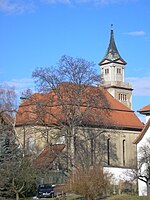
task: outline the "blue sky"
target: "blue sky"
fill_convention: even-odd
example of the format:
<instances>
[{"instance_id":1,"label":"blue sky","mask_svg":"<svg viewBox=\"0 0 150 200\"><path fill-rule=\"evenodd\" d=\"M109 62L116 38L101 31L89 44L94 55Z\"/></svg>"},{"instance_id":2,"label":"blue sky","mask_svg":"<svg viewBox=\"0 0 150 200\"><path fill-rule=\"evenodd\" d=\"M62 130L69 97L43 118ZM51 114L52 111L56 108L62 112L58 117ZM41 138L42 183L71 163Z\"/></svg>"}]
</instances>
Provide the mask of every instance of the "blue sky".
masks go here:
<instances>
[{"instance_id":1,"label":"blue sky","mask_svg":"<svg viewBox=\"0 0 150 200\"><path fill-rule=\"evenodd\" d=\"M108 46L110 34L110 25L114 23L114 31L116 44L120 54L127 63L125 71L126 81L132 83L134 89L133 94L133 110L137 110L150 103L150 21L150 0L0 0L0 84L5 83L10 85L14 85L17 91L21 91L32 87L32 73L36 67L45 67L55 65L63 54L75 57L81 57L87 60L92 61L96 64L97 70L99 70L98 62L102 59L106 52Z\"/></svg>"}]
</instances>

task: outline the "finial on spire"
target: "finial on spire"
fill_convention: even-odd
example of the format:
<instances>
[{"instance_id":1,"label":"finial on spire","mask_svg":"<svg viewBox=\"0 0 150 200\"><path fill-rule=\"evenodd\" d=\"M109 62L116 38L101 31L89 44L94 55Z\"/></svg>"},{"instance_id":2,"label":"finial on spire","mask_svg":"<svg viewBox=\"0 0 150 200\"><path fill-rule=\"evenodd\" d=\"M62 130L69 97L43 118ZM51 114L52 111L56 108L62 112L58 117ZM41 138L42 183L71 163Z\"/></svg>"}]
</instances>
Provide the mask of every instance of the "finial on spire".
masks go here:
<instances>
[{"instance_id":1,"label":"finial on spire","mask_svg":"<svg viewBox=\"0 0 150 200\"><path fill-rule=\"evenodd\" d=\"M111 30L113 30L113 24L111 24Z\"/></svg>"}]
</instances>

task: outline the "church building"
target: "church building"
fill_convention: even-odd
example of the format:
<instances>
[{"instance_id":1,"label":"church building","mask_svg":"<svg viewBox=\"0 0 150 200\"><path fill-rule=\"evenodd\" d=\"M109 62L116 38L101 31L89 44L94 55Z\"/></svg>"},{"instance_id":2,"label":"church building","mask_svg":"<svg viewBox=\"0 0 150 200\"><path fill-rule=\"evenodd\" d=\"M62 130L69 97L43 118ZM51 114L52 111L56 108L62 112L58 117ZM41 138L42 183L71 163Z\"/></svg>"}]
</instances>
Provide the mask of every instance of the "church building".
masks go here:
<instances>
[{"instance_id":1,"label":"church building","mask_svg":"<svg viewBox=\"0 0 150 200\"><path fill-rule=\"evenodd\" d=\"M63 83L56 88L59 92L55 93L55 89L47 94L40 94L38 93L34 94L20 105L16 117L16 129L20 143L23 148L25 153L34 154L34 156L39 155L46 146L50 144L56 144L63 143L65 146L66 152L74 152L76 160L79 161L90 162L87 164L92 165L96 163L101 163L108 170L115 174L116 181L119 181L121 173L126 169L136 168L137 162L137 155L136 146L133 142L141 131L143 127L143 125L132 109L132 85L125 82L125 67L126 63L119 53L115 43L113 28L111 26L110 40L106 54L99 64L102 72L103 80L102 86L90 86L84 87L85 91L85 96L81 98L82 103L79 110L76 105L72 105L72 96L71 96L78 86L77 84L71 83ZM80 121L73 131L75 134L73 137L67 138L68 128L66 117L70 116L71 108L75 109L75 113L79 116L83 116ZM64 105L58 104L58 93L62 94ZM95 98L96 106L92 103L85 105L85 100L91 99ZM64 106L70 110L65 114ZM109 106L106 109L106 100ZM104 98L101 98L102 94ZM83 141L89 142L87 143L83 142Z\"/></svg>"}]
</instances>

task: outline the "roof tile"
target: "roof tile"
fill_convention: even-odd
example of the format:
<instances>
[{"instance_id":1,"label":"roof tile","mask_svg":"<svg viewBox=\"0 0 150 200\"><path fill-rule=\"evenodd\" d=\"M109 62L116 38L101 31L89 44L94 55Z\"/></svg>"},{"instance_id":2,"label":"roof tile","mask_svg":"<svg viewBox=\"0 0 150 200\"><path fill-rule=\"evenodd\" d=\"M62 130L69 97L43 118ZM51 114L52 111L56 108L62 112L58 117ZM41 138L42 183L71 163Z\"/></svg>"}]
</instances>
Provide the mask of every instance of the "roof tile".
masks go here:
<instances>
[{"instance_id":1,"label":"roof tile","mask_svg":"<svg viewBox=\"0 0 150 200\"><path fill-rule=\"evenodd\" d=\"M76 108L78 107L77 102L79 100L77 92L77 84L68 83L64 83L58 87L60 87L58 91L62 95L57 95L53 90L47 94L36 94L29 98L24 103L19 106L18 112L16 118L16 126L20 126L24 124L40 124L45 123L48 125L52 125L56 124L59 125L63 123L67 123L67 119L72 116L70 109L74 108L75 111L74 116L78 114ZM118 101L111 95L105 90L101 87L89 86L85 86L85 89L81 97L80 101L80 116L82 125L93 126L100 126L115 127L131 129L137 129L141 130L143 127L143 125L134 112L124 105ZM89 106L86 102L90 101ZM64 105L62 107L62 101Z\"/></svg>"}]
</instances>

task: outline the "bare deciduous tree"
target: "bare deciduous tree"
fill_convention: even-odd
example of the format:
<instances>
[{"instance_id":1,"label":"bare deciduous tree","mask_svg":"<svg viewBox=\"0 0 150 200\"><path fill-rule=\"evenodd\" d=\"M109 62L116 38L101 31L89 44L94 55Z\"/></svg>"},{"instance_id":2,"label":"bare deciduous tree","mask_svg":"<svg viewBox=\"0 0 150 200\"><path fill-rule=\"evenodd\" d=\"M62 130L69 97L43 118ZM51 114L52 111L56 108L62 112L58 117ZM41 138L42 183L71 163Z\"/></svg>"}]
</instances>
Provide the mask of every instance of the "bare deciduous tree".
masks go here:
<instances>
[{"instance_id":1,"label":"bare deciduous tree","mask_svg":"<svg viewBox=\"0 0 150 200\"><path fill-rule=\"evenodd\" d=\"M28 90L23 91L21 95L23 95L21 97L26 99L27 98L31 97L33 93L31 89L26 89Z\"/></svg>"},{"instance_id":2,"label":"bare deciduous tree","mask_svg":"<svg viewBox=\"0 0 150 200\"><path fill-rule=\"evenodd\" d=\"M150 139L147 139L143 145L138 148L137 161L137 167L136 165L135 169L131 169L126 171L125 174L129 177L130 181L135 181L139 180L145 183L145 189L142 187L143 193L146 194L146 191L144 190L147 188L147 195L150 195L150 189L149 185L150 177Z\"/></svg>"},{"instance_id":3,"label":"bare deciduous tree","mask_svg":"<svg viewBox=\"0 0 150 200\"><path fill-rule=\"evenodd\" d=\"M17 107L17 102L16 95L14 87L9 87L9 86L5 84L6 85L0 85L0 112L3 113L1 112L9 114L10 116L14 116L15 111L16 113Z\"/></svg>"},{"instance_id":4,"label":"bare deciduous tree","mask_svg":"<svg viewBox=\"0 0 150 200\"><path fill-rule=\"evenodd\" d=\"M102 167L98 166L94 166L94 167L86 169L79 168L81 169L75 170L72 174L72 175L69 180L68 180L66 189L67 191L82 195L87 200L93 200L100 195L105 195L109 193L112 189L111 186L110 182L111 183L112 174L108 173L109 172L104 172Z\"/></svg>"},{"instance_id":5,"label":"bare deciduous tree","mask_svg":"<svg viewBox=\"0 0 150 200\"><path fill-rule=\"evenodd\" d=\"M68 165L75 166L77 163L77 151L79 154L79 149L77 149L81 147L81 141L90 148L89 141L94 151L94 146L97 138L100 134L104 132L104 129L96 130L96 127L106 127L109 123L108 114L107 110L109 106L105 97L103 89L99 87L101 80L101 78L94 68L94 64L83 59L79 58L74 58L67 56L62 56L58 64L55 68L37 68L33 73L33 77L38 88L41 93L42 91L45 95L45 98L41 96L38 100L35 98L30 98L30 102L37 104L36 105L34 111L38 117L38 119L41 123L45 124L49 122L54 125L56 124L55 128L60 129L55 135L56 139L64 136L68 154L68 158L70 158L70 164ZM89 133L85 127L95 127L95 131ZM94 154L92 153L90 164L94 164Z\"/></svg>"},{"instance_id":6,"label":"bare deciduous tree","mask_svg":"<svg viewBox=\"0 0 150 200\"><path fill-rule=\"evenodd\" d=\"M57 65L58 66L43 68L38 68L33 72L32 76L34 79L37 85L38 90L43 93L51 91L52 89L56 89L57 86L64 82L68 82L73 83L80 85L99 85L101 81L101 77L100 76L94 67L95 67L95 64L91 62L86 61L85 59L79 58L74 58L69 56L63 55L65 56L62 56Z\"/></svg>"},{"instance_id":7,"label":"bare deciduous tree","mask_svg":"<svg viewBox=\"0 0 150 200\"><path fill-rule=\"evenodd\" d=\"M139 179L147 184L148 184L148 179L150 179L150 168L149 170L150 164L150 139L147 139L147 142L140 147L139 152L140 155L137 156L139 156L138 165L138 173L137 175L138 179Z\"/></svg>"}]
</instances>

